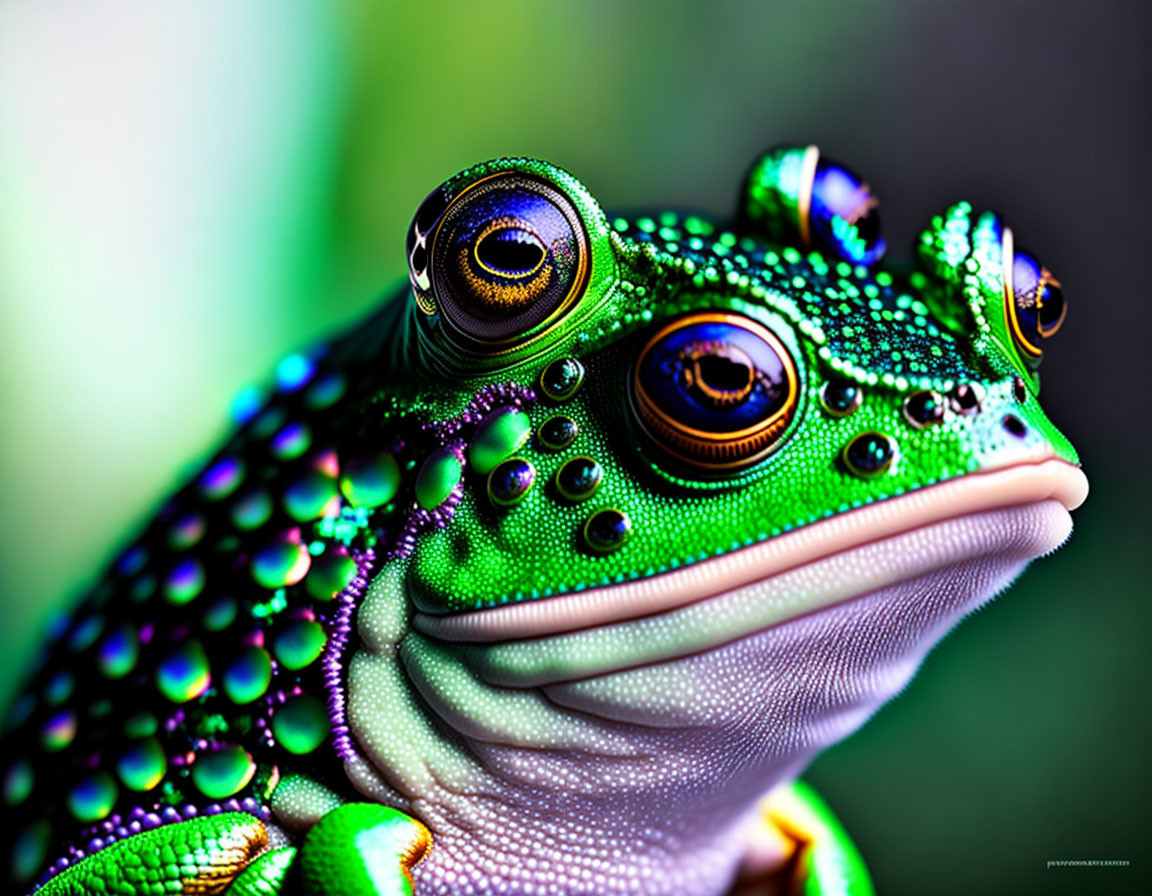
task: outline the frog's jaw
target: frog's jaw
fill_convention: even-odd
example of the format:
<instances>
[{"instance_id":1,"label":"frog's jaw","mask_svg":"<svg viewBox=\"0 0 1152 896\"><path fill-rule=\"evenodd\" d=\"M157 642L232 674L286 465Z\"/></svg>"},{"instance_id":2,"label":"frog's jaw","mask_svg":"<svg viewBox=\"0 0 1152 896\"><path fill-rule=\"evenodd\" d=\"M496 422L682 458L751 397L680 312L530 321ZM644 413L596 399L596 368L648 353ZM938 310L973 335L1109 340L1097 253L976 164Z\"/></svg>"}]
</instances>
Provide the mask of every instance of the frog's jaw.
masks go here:
<instances>
[{"instance_id":1,"label":"frog's jaw","mask_svg":"<svg viewBox=\"0 0 1152 896\"><path fill-rule=\"evenodd\" d=\"M984 497L966 510L956 492L939 491L953 502L953 515L908 529L913 495L890 502L904 513L904 530L653 615L545 636L492 643L466 643L413 630L401 566L382 571L358 614L362 646L348 668L349 722L358 748L346 767L355 785L368 795L412 811L430 828L437 846L416 871L417 883L431 893L487 893L495 882L514 894L550 883L578 892L594 877L602 894L636 892L638 877L650 893L721 893L740 862L742 831L760 794L797 773L820 750L849 734L906 684L932 646L956 623L1008 585L1032 558L1056 548L1070 532L1069 508L1083 499L1082 476L1070 465L1052 461L967 477ZM780 620L756 616L775 603L791 608ZM820 609L807 600L816 593L832 600ZM656 653L627 655L638 644Z\"/></svg>"},{"instance_id":2,"label":"frog's jaw","mask_svg":"<svg viewBox=\"0 0 1152 896\"><path fill-rule=\"evenodd\" d=\"M750 583L762 583L781 573L864 545L969 514L1052 500L1067 512L1082 504L1087 492L1087 480L1077 466L1052 458L1002 467L960 477L825 519L773 539L674 571L621 585L591 589L544 600L446 616L417 613L413 625L422 632L448 641L484 643L532 639L533 644L547 645L553 671L562 653L547 636L592 629L678 610L691 604ZM773 624L844 598L817 592L810 599L779 608L779 614L764 624ZM1039 546L1033 557L1058 547L1064 538L1048 546ZM940 562L949 560L943 545ZM597 670L585 669L581 674L597 674ZM898 579L900 569L891 570Z\"/></svg>"}]
</instances>

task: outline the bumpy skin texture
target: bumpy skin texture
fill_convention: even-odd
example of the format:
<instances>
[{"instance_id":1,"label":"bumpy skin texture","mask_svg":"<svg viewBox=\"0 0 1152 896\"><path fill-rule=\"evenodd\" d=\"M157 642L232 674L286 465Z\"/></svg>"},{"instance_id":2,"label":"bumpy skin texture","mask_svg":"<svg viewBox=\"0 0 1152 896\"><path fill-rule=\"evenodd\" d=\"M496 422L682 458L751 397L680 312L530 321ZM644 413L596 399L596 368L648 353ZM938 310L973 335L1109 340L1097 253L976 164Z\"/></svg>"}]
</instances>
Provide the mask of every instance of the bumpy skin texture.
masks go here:
<instances>
[{"instance_id":1,"label":"bumpy skin texture","mask_svg":"<svg viewBox=\"0 0 1152 896\"><path fill-rule=\"evenodd\" d=\"M846 735L905 683L932 642L1066 534L1066 512L1046 492L1021 510L993 504L904 533L888 512L936 486L1005 471L1074 466L1076 455L1036 402L1038 350L1064 314L1057 281L1014 246L999 218L957 204L924 231L916 271L883 268L873 197L849 171L800 146L771 151L753 167L731 223L672 212L610 219L571 175L538 160L496 160L462 172L432 193L417 213L407 243L411 282L348 336L282 362L273 391L238 403L238 432L153 519L55 635L25 693L10 711L3 755L4 800L19 829L9 860L12 887L45 892L324 893L719 893L769 880L808 892L871 892L859 857L814 795L787 785L816 751ZM856 536L845 559L747 573L775 545L846 519L889 526L875 546ZM655 611L621 610L647 585L673 592ZM758 797L779 785L773 809L758 808Z\"/></svg>"}]
</instances>

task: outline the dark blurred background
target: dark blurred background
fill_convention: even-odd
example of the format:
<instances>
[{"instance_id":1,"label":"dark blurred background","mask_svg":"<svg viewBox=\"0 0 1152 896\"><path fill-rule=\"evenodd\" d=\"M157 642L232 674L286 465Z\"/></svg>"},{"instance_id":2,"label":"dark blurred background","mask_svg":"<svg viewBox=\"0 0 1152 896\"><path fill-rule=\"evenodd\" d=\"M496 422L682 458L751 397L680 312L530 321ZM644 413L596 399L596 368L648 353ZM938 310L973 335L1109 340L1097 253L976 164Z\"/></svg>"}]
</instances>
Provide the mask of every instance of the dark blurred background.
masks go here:
<instances>
[{"instance_id":1,"label":"dark blurred background","mask_svg":"<svg viewBox=\"0 0 1152 896\"><path fill-rule=\"evenodd\" d=\"M227 404L240 385L265 378L280 355L363 314L383 287L403 277L403 231L424 193L464 165L502 153L541 156L572 170L607 207L671 205L725 213L748 161L775 142L812 142L861 171L879 193L892 255L904 255L927 218L958 197L1002 211L1018 238L1062 279L1072 310L1044 366L1043 404L1080 450L1093 489L1070 543L943 642L908 689L857 735L823 755L807 773L855 835L882 894L1149 893L1150 559L1148 432L1137 389L1147 356L1152 67L1145 4L1112 2L482 2L379 3L271 1L0 3L0 495L0 697L6 702L51 612L64 606L112 550L225 431ZM1127 869L1046 869L1056 859L1123 859Z\"/></svg>"}]
</instances>

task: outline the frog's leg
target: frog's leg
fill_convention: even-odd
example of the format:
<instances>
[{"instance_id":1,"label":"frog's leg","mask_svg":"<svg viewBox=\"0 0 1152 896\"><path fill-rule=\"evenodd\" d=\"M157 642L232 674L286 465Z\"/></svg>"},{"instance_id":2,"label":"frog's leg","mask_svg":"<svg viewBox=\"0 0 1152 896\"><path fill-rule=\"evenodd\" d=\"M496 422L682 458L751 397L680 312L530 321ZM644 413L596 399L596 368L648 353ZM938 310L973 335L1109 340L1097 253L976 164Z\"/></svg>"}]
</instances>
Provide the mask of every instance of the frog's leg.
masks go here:
<instances>
[{"instance_id":1,"label":"frog's leg","mask_svg":"<svg viewBox=\"0 0 1152 896\"><path fill-rule=\"evenodd\" d=\"M875 892L863 860L841 824L826 804L812 788L800 781L793 781L775 788L760 804L760 826L754 837L761 852L772 855L772 866L743 876L743 889L739 885L732 896L740 896L745 892L759 892L765 878L769 878L789 896L874 896Z\"/></svg>"},{"instance_id":2,"label":"frog's leg","mask_svg":"<svg viewBox=\"0 0 1152 896\"><path fill-rule=\"evenodd\" d=\"M222 893L243 869L268 846L268 831L260 820L248 814L232 812L170 824L132 835L90 855L53 877L37 892L39 896L92 896L96 894L115 894L119 896L158 896L162 894L193 894L197 896Z\"/></svg>"},{"instance_id":3,"label":"frog's leg","mask_svg":"<svg viewBox=\"0 0 1152 896\"><path fill-rule=\"evenodd\" d=\"M737 213L738 228L783 245L826 253L853 264L869 265L881 258L886 248L876 210L878 204L867 183L845 166L833 160L822 157L816 145L778 147L762 155L750 168L742 190Z\"/></svg>"},{"instance_id":4,"label":"frog's leg","mask_svg":"<svg viewBox=\"0 0 1152 896\"><path fill-rule=\"evenodd\" d=\"M269 832L262 821L247 813L229 812L165 825L124 838L88 856L51 878L37 892L38 896L173 896L214 896L412 896L412 869L430 849L431 835L422 824L397 810L376 804L352 803L329 808L311 827L300 845L269 849Z\"/></svg>"}]
</instances>

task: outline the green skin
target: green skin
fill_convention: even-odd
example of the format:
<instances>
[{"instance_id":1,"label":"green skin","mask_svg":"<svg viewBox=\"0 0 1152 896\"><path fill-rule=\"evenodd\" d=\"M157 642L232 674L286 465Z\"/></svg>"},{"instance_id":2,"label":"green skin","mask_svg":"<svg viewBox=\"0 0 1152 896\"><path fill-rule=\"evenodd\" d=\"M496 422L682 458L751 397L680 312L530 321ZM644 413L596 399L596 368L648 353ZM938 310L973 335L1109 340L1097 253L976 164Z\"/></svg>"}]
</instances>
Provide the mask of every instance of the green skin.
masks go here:
<instances>
[{"instance_id":1,"label":"green skin","mask_svg":"<svg viewBox=\"0 0 1152 896\"><path fill-rule=\"evenodd\" d=\"M734 224L670 212L635 218L608 218L578 180L536 160L498 160L466 170L439 188L446 205L488 179L513 176L544 184L564 198L584 235L584 280L562 312L526 326L498 352L461 337L443 290L409 240L412 283L355 333L334 343L319 365L352 385L336 405L311 421L340 457L342 485L296 516L315 557L343 546L377 549L362 585L340 576L334 588L355 599L352 640L334 654L340 674L333 746L302 746L281 728L262 740L236 708L267 692L267 675L248 695L223 697L224 678L211 648L209 689L167 697L253 758L254 772L205 785L177 766L94 809L21 835L14 858L24 889L89 822L139 805L152 812L172 793L193 804L250 796L268 812L263 824L246 810L176 821L92 850L46 881L45 896L87 893L363 894L485 892L502 877L495 867L520 862L509 842L578 844L551 811L572 754L631 750L630 712L674 679L679 660L731 639L676 628L642 637L600 622L569 638L573 623L545 637L437 639L436 620L477 618L488 611L645 580L723 557L871 505L966 475L1049 459L1077 464L1076 453L1039 408L1035 357L1019 347L1004 295L999 222L960 203L932 222L920 241L917 270L850 264L804 226L804 148L770 152L751 169ZM794 365L796 386L787 424L752 461L720 472L675 455L639 418L629 384L642 346L663 324L701 312L724 312L758 323L774 334ZM807 893L871 893L859 855L819 798L792 779L820 744L746 780L783 788L806 821L813 845L779 872ZM650 801L695 871L674 867L634 892L728 891L743 851L715 801L679 802L725 835L690 843L673 817L677 801L654 785ZM240 605L258 629L305 606L316 607L331 650L333 604L318 579L252 571L270 601ZM629 710L608 723L545 701L537 686L617 681ZM302 638L274 650L272 689L320 694L318 653ZM512 507L493 499L487 471L512 455L532 463L536 480ZM524 398L520 408L478 437L468 411L486 385ZM577 456L594 458L603 470L601 485L587 501L564 496L555 478L564 464ZM855 436L883 433L895 447L890 464L873 473L856 467L844 451ZM575 393L554 399L542 393L541 372L565 357L580 360L585 376ZM590 544L585 524L608 507L627 513L631 537L617 545ZM574 420L579 436L570 448L552 449L532 433L558 412ZM909 397L926 390L948 407L937 422L915 426L904 413ZM536 789L508 784L508 757L519 748L540 759ZM852 383L864 397L849 415L831 414L821 395L828 382ZM115 701L132 701L156 679L117 672L106 688ZM625 890L648 856L630 856L599 891ZM633 804L608 794L601 812L609 838ZM433 259L437 235L421 209L412 234ZM366 479L346 458L394 452ZM961 386L977 389L979 413L962 413L952 397ZM36 817L24 787L8 785L7 801ZM136 619L125 584L112 599L127 620ZM558 878L563 892L587 892L587 879L574 875ZM611 672L645 666L649 689ZM848 221L829 222L845 242L861 239ZM551 867L582 868L578 847ZM407 523L413 532L406 550L389 541ZM11 764L22 762L18 735L7 738ZM323 761L343 770L347 782L320 769ZM62 811L45 797L41 813ZM1004 430L1009 415L1022 431Z\"/></svg>"}]
</instances>

